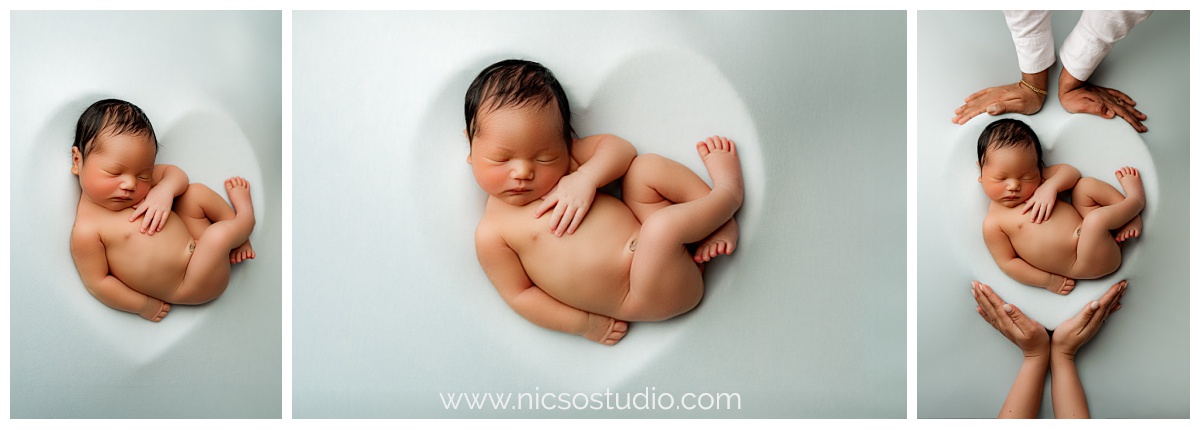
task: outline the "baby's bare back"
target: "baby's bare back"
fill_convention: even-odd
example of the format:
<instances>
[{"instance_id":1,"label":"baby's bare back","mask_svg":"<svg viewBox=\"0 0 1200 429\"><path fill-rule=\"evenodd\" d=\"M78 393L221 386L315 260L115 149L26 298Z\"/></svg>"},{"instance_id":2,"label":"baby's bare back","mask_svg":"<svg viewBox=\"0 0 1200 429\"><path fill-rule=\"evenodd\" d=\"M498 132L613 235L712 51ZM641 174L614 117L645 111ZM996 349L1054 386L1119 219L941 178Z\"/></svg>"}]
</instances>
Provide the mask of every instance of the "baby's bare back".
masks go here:
<instances>
[{"instance_id":1,"label":"baby's bare back","mask_svg":"<svg viewBox=\"0 0 1200 429\"><path fill-rule=\"evenodd\" d=\"M135 210L131 208L117 212L100 209L78 214L81 219L93 224L101 236L110 273L130 288L146 295L162 300L172 295L182 282L192 254L194 241L178 214L172 213L161 230L149 235L140 232L142 218L130 223L128 219Z\"/></svg>"},{"instance_id":2,"label":"baby's bare back","mask_svg":"<svg viewBox=\"0 0 1200 429\"><path fill-rule=\"evenodd\" d=\"M1082 224L1082 218L1077 210L1072 205L1060 200L1056 202L1050 218L1040 223L1029 222L1030 213L1021 213L1023 205L1012 208L1007 208L993 204L988 216L996 216L1000 223L1001 228L1009 238L1013 248L1019 257L1038 269L1051 273L1073 278L1073 267L1077 259L1079 238L1077 232Z\"/></svg>"},{"instance_id":3,"label":"baby's bare back","mask_svg":"<svg viewBox=\"0 0 1200 429\"><path fill-rule=\"evenodd\" d=\"M559 301L572 307L597 314L612 314L619 307L629 288L629 277L633 254L630 245L635 240L640 229L640 224L629 208L617 198L598 192L584 220L574 233L556 237L550 231L550 212L535 220L533 214L541 200L522 207L513 207L500 202L490 203L485 216L493 216L498 225L502 225L501 235L518 256L525 271L534 284Z\"/></svg>"}]
</instances>

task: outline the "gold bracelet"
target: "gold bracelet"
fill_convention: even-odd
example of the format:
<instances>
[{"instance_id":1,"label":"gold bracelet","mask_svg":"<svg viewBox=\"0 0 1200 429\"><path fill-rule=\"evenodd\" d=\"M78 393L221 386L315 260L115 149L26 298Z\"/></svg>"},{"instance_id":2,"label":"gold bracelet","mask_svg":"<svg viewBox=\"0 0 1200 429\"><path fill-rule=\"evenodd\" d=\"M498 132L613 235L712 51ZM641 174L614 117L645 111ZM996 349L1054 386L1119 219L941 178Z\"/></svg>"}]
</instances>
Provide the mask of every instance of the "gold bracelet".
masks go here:
<instances>
[{"instance_id":1,"label":"gold bracelet","mask_svg":"<svg viewBox=\"0 0 1200 429\"><path fill-rule=\"evenodd\" d=\"M1019 82L1034 92L1041 95L1046 95L1049 93L1045 90L1044 90L1037 88L1026 82L1023 79Z\"/></svg>"}]
</instances>

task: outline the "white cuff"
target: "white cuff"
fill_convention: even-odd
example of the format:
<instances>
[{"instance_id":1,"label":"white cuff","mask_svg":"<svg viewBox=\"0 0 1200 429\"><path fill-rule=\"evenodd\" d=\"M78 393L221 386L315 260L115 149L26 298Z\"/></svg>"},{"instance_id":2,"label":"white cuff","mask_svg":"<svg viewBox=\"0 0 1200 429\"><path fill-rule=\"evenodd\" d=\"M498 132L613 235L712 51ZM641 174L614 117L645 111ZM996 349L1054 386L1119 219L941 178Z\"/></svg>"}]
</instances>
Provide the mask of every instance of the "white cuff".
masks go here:
<instances>
[{"instance_id":1,"label":"white cuff","mask_svg":"<svg viewBox=\"0 0 1200 429\"><path fill-rule=\"evenodd\" d=\"M1054 39L1051 24L1051 11L1011 11L1007 10L1003 12L1015 46L1020 70L1024 73L1034 74L1045 70L1055 63L1054 46Z\"/></svg>"}]
</instances>

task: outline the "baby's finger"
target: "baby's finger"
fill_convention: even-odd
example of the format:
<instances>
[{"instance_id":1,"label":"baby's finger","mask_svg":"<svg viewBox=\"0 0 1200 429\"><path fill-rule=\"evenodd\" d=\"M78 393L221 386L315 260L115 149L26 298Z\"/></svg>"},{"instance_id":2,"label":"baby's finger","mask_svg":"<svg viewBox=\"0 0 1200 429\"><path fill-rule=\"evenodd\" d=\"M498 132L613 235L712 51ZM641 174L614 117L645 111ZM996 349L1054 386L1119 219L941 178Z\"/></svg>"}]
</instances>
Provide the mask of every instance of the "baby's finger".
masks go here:
<instances>
[{"instance_id":1,"label":"baby's finger","mask_svg":"<svg viewBox=\"0 0 1200 429\"><path fill-rule=\"evenodd\" d=\"M564 212L556 230L556 235L560 237L567 232L573 220L577 216L578 210L576 207L568 207Z\"/></svg>"},{"instance_id":2,"label":"baby's finger","mask_svg":"<svg viewBox=\"0 0 1200 429\"><path fill-rule=\"evenodd\" d=\"M566 214L566 210L568 209L568 205L564 202L557 205L552 213L550 220L550 231L557 236L562 236L560 231L563 219Z\"/></svg>"},{"instance_id":3,"label":"baby's finger","mask_svg":"<svg viewBox=\"0 0 1200 429\"><path fill-rule=\"evenodd\" d=\"M157 231L161 231L171 213L171 211L167 210L169 211L164 211L157 224Z\"/></svg>"},{"instance_id":4,"label":"baby's finger","mask_svg":"<svg viewBox=\"0 0 1200 429\"><path fill-rule=\"evenodd\" d=\"M139 232L145 233L148 231L153 220L154 212L147 209L144 214L141 227Z\"/></svg>"},{"instance_id":5,"label":"baby's finger","mask_svg":"<svg viewBox=\"0 0 1200 429\"><path fill-rule=\"evenodd\" d=\"M159 211L155 216L154 222L151 225L151 231L156 232L161 231L165 223L166 219L170 212L168 211Z\"/></svg>"},{"instance_id":6,"label":"baby's finger","mask_svg":"<svg viewBox=\"0 0 1200 429\"><path fill-rule=\"evenodd\" d=\"M143 204L139 207L136 203L134 206L135 210L129 219L130 222L132 222L139 216L147 210L147 206Z\"/></svg>"},{"instance_id":7,"label":"baby's finger","mask_svg":"<svg viewBox=\"0 0 1200 429\"><path fill-rule=\"evenodd\" d=\"M535 210L534 215L535 219L540 218L547 211L551 208L556 206L557 201L558 201L557 197L549 196L554 194L551 192L543 201L543 203Z\"/></svg>"},{"instance_id":8,"label":"baby's finger","mask_svg":"<svg viewBox=\"0 0 1200 429\"><path fill-rule=\"evenodd\" d=\"M566 231L567 234L573 234L581 223L586 214L587 210L586 208L579 208L575 213L571 221L569 226Z\"/></svg>"}]
</instances>

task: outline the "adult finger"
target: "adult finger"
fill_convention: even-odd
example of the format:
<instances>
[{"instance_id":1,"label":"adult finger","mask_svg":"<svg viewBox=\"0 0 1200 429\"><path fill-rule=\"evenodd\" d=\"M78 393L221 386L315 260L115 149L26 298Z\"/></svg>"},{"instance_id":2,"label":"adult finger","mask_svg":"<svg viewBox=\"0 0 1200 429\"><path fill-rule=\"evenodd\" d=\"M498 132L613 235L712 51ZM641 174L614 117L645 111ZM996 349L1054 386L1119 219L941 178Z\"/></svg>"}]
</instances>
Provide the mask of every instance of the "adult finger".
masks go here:
<instances>
[{"instance_id":1,"label":"adult finger","mask_svg":"<svg viewBox=\"0 0 1200 429\"><path fill-rule=\"evenodd\" d=\"M1087 303L1076 317L1080 320L1076 325L1077 326L1075 334L1079 334L1094 328L1103 322L1103 317L1096 317L1097 311L1101 306L1098 301L1092 301Z\"/></svg>"},{"instance_id":2,"label":"adult finger","mask_svg":"<svg viewBox=\"0 0 1200 429\"><path fill-rule=\"evenodd\" d=\"M975 280L972 284L972 294L977 304L976 309L984 319L986 321L994 327L996 327L995 321L996 317L996 313L995 309L979 289L980 283Z\"/></svg>"},{"instance_id":3,"label":"adult finger","mask_svg":"<svg viewBox=\"0 0 1200 429\"><path fill-rule=\"evenodd\" d=\"M1105 90L1111 95L1115 98L1120 99L1123 104L1131 106L1136 106L1136 102L1129 96L1121 91L1111 88L1102 88Z\"/></svg>"},{"instance_id":4,"label":"adult finger","mask_svg":"<svg viewBox=\"0 0 1200 429\"><path fill-rule=\"evenodd\" d=\"M1006 303L987 285L980 283L980 290L992 307L993 311L993 320L997 320L997 328L1003 330L1007 330L1012 326L1012 322L1010 318L1000 314L1002 312L1007 312L1008 308L1004 307Z\"/></svg>"},{"instance_id":5,"label":"adult finger","mask_svg":"<svg viewBox=\"0 0 1200 429\"><path fill-rule=\"evenodd\" d=\"M989 87L981 90L977 91L966 98L963 102L969 104L974 100L984 96L993 89Z\"/></svg>"},{"instance_id":6,"label":"adult finger","mask_svg":"<svg viewBox=\"0 0 1200 429\"><path fill-rule=\"evenodd\" d=\"M1114 109L1117 116L1119 116L1132 126L1136 131L1141 132L1146 132L1148 129L1133 114L1126 109L1118 108Z\"/></svg>"},{"instance_id":7,"label":"adult finger","mask_svg":"<svg viewBox=\"0 0 1200 429\"><path fill-rule=\"evenodd\" d=\"M952 119L952 122L958 124L964 124L972 118L980 114L982 110L972 105L965 105L959 108L961 112L956 111L957 115Z\"/></svg>"},{"instance_id":8,"label":"adult finger","mask_svg":"<svg viewBox=\"0 0 1200 429\"><path fill-rule=\"evenodd\" d=\"M1008 316L1013 325L1019 329L1024 333L1032 332L1040 327L1039 323L1028 317L1015 305L1011 304L1006 304L1005 309Z\"/></svg>"}]
</instances>

